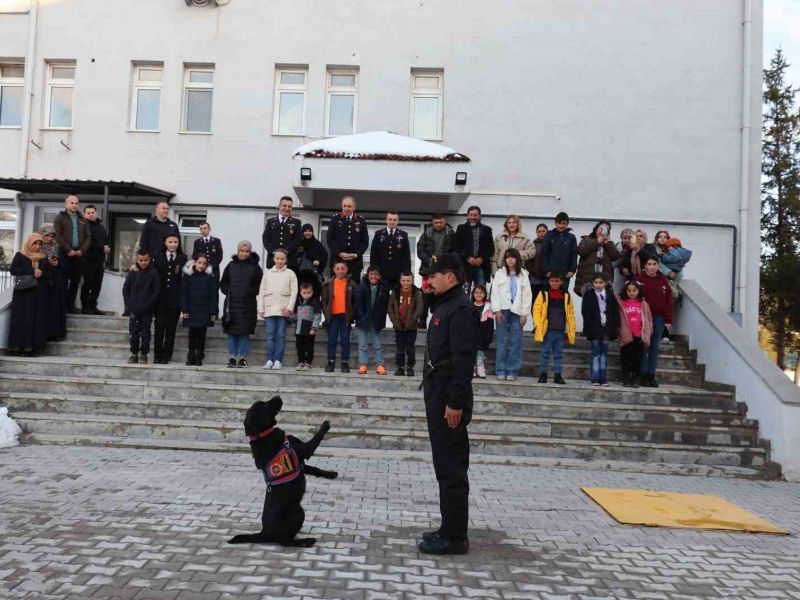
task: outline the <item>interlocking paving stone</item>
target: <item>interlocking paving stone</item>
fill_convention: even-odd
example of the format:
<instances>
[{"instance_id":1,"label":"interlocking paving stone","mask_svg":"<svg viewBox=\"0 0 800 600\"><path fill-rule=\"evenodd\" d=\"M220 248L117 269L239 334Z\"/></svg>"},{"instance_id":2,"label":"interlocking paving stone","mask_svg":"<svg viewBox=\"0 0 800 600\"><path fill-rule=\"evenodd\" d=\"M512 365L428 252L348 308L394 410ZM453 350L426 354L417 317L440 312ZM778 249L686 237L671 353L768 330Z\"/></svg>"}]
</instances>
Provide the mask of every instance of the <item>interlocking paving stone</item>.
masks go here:
<instances>
[{"instance_id":1,"label":"interlocking paving stone","mask_svg":"<svg viewBox=\"0 0 800 600\"><path fill-rule=\"evenodd\" d=\"M117 598L124 600L259 598L355 598L616 598L677 600L683 598L800 598L800 484L487 464L471 467L471 553L463 557L428 557L416 552L417 538L437 525L438 495L430 461L394 459L378 451L357 456L322 456L313 463L345 474L334 482L309 478L303 534L319 538L311 549L282 549L271 546L227 546L226 541L232 534L257 530L264 493L263 481L246 455L101 448L32 446L0 451L0 598ZM581 486L627 487L718 494L789 530L793 536L776 536L624 526L617 523L580 491Z\"/></svg>"}]
</instances>

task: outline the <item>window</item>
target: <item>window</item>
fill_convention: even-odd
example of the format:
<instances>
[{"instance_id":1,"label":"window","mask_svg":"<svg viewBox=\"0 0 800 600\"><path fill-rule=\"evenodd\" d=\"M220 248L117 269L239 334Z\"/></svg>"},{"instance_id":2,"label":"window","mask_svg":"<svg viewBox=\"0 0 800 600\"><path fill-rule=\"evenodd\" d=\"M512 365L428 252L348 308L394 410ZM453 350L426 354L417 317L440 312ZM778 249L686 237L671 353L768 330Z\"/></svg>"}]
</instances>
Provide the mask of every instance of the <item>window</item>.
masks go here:
<instances>
[{"instance_id":1,"label":"window","mask_svg":"<svg viewBox=\"0 0 800 600\"><path fill-rule=\"evenodd\" d=\"M327 76L327 87L325 136L349 135L355 132L357 108L357 94L358 72L350 70L329 70Z\"/></svg>"},{"instance_id":2,"label":"window","mask_svg":"<svg viewBox=\"0 0 800 600\"><path fill-rule=\"evenodd\" d=\"M186 215L180 215L178 219L179 227L179 231L181 238L181 245L184 252L191 258L194 245L194 241L200 238L199 228L201 224L207 221L206 215L198 214L188 214Z\"/></svg>"},{"instance_id":3,"label":"window","mask_svg":"<svg viewBox=\"0 0 800 600\"><path fill-rule=\"evenodd\" d=\"M211 133L211 126L214 67L193 67L185 66L182 132L188 133Z\"/></svg>"},{"instance_id":4,"label":"window","mask_svg":"<svg viewBox=\"0 0 800 600\"><path fill-rule=\"evenodd\" d=\"M443 85L443 72L438 72L412 71L412 77L410 128L411 136L428 140L443 140L442 123Z\"/></svg>"},{"instance_id":5,"label":"window","mask_svg":"<svg viewBox=\"0 0 800 600\"><path fill-rule=\"evenodd\" d=\"M75 75L75 65L67 63L49 63L47 67L46 114L45 122L48 128L61 129L71 129L73 122Z\"/></svg>"},{"instance_id":6,"label":"window","mask_svg":"<svg viewBox=\"0 0 800 600\"><path fill-rule=\"evenodd\" d=\"M22 119L24 71L24 66L20 64L0 64L0 127L21 127Z\"/></svg>"},{"instance_id":7,"label":"window","mask_svg":"<svg viewBox=\"0 0 800 600\"><path fill-rule=\"evenodd\" d=\"M12 207L0 207L0 264L9 264L13 258L14 254L14 243L16 220L16 213Z\"/></svg>"},{"instance_id":8,"label":"window","mask_svg":"<svg viewBox=\"0 0 800 600\"><path fill-rule=\"evenodd\" d=\"M273 128L273 133L280 135L304 135L305 127L305 104L307 69L276 69Z\"/></svg>"},{"instance_id":9,"label":"window","mask_svg":"<svg viewBox=\"0 0 800 600\"><path fill-rule=\"evenodd\" d=\"M131 117L130 129L138 131L158 131L160 127L160 106L163 69L163 65L139 65L134 67L132 94Z\"/></svg>"}]
</instances>

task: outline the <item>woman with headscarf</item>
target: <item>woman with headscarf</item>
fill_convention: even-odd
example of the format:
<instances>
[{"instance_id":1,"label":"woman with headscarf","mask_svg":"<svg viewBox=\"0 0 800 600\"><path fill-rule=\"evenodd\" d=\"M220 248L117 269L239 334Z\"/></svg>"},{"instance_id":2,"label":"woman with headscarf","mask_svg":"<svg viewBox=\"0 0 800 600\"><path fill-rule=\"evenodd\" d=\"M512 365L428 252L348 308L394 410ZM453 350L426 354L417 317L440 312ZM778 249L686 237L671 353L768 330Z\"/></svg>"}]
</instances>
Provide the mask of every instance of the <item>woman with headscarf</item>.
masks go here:
<instances>
[{"instance_id":1,"label":"woman with headscarf","mask_svg":"<svg viewBox=\"0 0 800 600\"><path fill-rule=\"evenodd\" d=\"M629 247L623 251L621 260L618 267L620 272L625 278L625 280L634 279L643 272L648 257L653 256L658 260L658 254L655 246L648 242L648 235L646 231L642 229L638 229L631 240Z\"/></svg>"},{"instance_id":2,"label":"woman with headscarf","mask_svg":"<svg viewBox=\"0 0 800 600\"><path fill-rule=\"evenodd\" d=\"M233 256L223 272L219 288L226 297L223 310L222 321L223 331L228 335L229 367L246 368L251 336L255 331L257 319L257 298L263 273L259 265L259 256L253 251L250 241L244 240L237 243L237 254Z\"/></svg>"},{"instance_id":3,"label":"woman with headscarf","mask_svg":"<svg viewBox=\"0 0 800 600\"><path fill-rule=\"evenodd\" d=\"M578 247L579 262L576 274L574 291L579 296L583 295L583 289L586 284L591 284L596 274L601 274L607 283L613 282L614 263L620 258L616 245L610 240L611 224L607 221L600 221L594 227L590 234L582 237Z\"/></svg>"},{"instance_id":4,"label":"woman with headscarf","mask_svg":"<svg viewBox=\"0 0 800 600\"><path fill-rule=\"evenodd\" d=\"M310 270L314 270L321 276L328 260L328 254L321 242L314 235L314 230L311 224L307 223L302 226L302 236L298 250L298 262L297 267L299 271Z\"/></svg>"},{"instance_id":5,"label":"woman with headscarf","mask_svg":"<svg viewBox=\"0 0 800 600\"><path fill-rule=\"evenodd\" d=\"M46 283L47 291L47 309L46 336L48 341L60 341L66 337L67 327L66 292L66 288L62 270L58 268L58 247L55 241L55 228L50 225L45 225L38 230L43 239L42 249L51 267Z\"/></svg>"},{"instance_id":6,"label":"woman with headscarf","mask_svg":"<svg viewBox=\"0 0 800 600\"><path fill-rule=\"evenodd\" d=\"M29 356L38 356L44 348L46 340L47 302L47 277L52 269L42 248L43 238L39 233L33 233L27 239L21 252L15 254L10 267L10 273L14 278L14 289L12 298L10 328L8 342L8 351L13 354Z\"/></svg>"}]
</instances>

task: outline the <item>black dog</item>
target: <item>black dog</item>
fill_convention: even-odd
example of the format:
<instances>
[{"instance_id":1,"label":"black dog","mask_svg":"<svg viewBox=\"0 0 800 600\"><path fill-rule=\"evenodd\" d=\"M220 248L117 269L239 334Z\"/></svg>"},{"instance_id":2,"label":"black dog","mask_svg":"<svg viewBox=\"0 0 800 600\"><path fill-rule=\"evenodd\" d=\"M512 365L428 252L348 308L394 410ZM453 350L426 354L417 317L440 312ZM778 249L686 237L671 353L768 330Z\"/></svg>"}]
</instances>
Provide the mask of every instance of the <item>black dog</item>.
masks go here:
<instances>
[{"instance_id":1,"label":"black dog","mask_svg":"<svg viewBox=\"0 0 800 600\"><path fill-rule=\"evenodd\" d=\"M316 542L315 538L295 538L304 523L305 514L301 504L306 488L305 474L331 479L336 479L338 472L326 471L304 463L312 456L330 428L329 422L325 421L311 440L305 443L293 436L287 436L282 430L275 427L277 413L282 409L282 400L278 395L266 402L258 401L249 408L245 416L244 425L256 466L264 475L268 487L262 515L262 529L260 533L236 535L228 542L232 544L273 543L295 547L310 547Z\"/></svg>"}]
</instances>

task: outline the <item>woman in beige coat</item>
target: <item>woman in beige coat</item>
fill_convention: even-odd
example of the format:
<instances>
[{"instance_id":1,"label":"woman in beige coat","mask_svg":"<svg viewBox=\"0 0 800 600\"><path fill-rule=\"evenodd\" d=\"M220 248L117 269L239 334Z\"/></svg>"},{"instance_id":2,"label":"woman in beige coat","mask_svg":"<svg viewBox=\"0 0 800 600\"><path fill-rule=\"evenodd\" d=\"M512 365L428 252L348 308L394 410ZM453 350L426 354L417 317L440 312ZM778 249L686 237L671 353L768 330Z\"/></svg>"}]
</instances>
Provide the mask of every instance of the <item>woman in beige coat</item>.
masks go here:
<instances>
[{"instance_id":1,"label":"woman in beige coat","mask_svg":"<svg viewBox=\"0 0 800 600\"><path fill-rule=\"evenodd\" d=\"M296 275L287 267L288 255L286 250L279 248L273 252L274 264L272 268L265 270L257 298L257 306L258 316L264 319L267 340L266 349L267 360L262 368L278 370L282 369L282 362L284 357L286 325L289 317L293 314L298 292L298 285Z\"/></svg>"},{"instance_id":2,"label":"woman in beige coat","mask_svg":"<svg viewBox=\"0 0 800 600\"><path fill-rule=\"evenodd\" d=\"M510 215L505 220L503 232L496 236L494 242L495 250L491 262L492 275L496 273L507 250L513 248L519 251L522 259L522 264L524 264L535 256L536 252L535 246L531 238L522 232L522 225L518 215Z\"/></svg>"}]
</instances>

